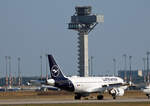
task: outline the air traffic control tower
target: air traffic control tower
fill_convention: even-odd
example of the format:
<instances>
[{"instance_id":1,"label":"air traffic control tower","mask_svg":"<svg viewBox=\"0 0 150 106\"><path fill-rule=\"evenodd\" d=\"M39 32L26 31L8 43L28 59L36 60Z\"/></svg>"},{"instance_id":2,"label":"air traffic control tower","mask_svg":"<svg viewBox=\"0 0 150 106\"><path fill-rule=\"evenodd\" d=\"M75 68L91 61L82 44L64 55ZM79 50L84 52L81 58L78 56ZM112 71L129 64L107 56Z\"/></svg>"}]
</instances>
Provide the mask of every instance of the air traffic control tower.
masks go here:
<instances>
[{"instance_id":1,"label":"air traffic control tower","mask_svg":"<svg viewBox=\"0 0 150 106\"><path fill-rule=\"evenodd\" d=\"M71 15L71 21L68 25L68 29L72 29L73 30L78 31L78 37L79 41L78 42L79 46L78 44L79 49L78 52L79 50L78 58L79 62L78 63L79 67L78 65L79 70L78 71L80 76L85 77L87 77L89 72L88 71L88 35L91 30L100 22L104 22L104 15L95 15L91 14L92 7L90 6L78 6L76 7L75 8L76 12L75 13L72 17Z\"/></svg>"}]
</instances>

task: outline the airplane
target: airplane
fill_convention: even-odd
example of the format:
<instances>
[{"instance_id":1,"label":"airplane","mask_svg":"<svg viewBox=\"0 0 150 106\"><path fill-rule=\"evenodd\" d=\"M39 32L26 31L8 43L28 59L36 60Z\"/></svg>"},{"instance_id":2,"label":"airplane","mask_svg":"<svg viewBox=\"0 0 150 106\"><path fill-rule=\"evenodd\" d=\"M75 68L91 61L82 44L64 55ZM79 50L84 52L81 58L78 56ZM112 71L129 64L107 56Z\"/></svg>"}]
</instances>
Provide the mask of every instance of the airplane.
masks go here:
<instances>
[{"instance_id":1,"label":"airplane","mask_svg":"<svg viewBox=\"0 0 150 106\"><path fill-rule=\"evenodd\" d=\"M43 91L53 90L54 91L59 91L60 89L56 87L48 85L41 85L41 86L40 90Z\"/></svg>"},{"instance_id":2,"label":"airplane","mask_svg":"<svg viewBox=\"0 0 150 106\"><path fill-rule=\"evenodd\" d=\"M37 79L39 80L31 80L28 82L25 83L29 86L37 86L39 90L44 91L53 90L61 90L58 88L53 86L47 85L46 80L47 79L41 79L43 80ZM39 88L40 88L41 89L39 89Z\"/></svg>"},{"instance_id":3,"label":"airplane","mask_svg":"<svg viewBox=\"0 0 150 106\"><path fill-rule=\"evenodd\" d=\"M62 90L70 91L75 93L74 99L76 100L80 100L82 96L83 97L89 96L89 94L94 93L99 93L99 95L97 97L98 100L102 100L104 98L103 95L104 92L108 91L111 96L112 94L113 99L116 99L117 96L122 96L124 95L124 91L127 87L127 84L121 78L113 76L114 77L80 77L78 76L66 77L61 70L55 61L52 55L48 55L49 65L51 77L53 79L49 79L47 80L47 84L48 84L55 87L60 88Z\"/></svg>"},{"instance_id":4,"label":"airplane","mask_svg":"<svg viewBox=\"0 0 150 106\"><path fill-rule=\"evenodd\" d=\"M32 86L30 85L38 86L42 86L40 85L45 84L45 80L47 79L43 80L31 80L27 82L26 83L26 84Z\"/></svg>"},{"instance_id":5,"label":"airplane","mask_svg":"<svg viewBox=\"0 0 150 106\"><path fill-rule=\"evenodd\" d=\"M150 98L150 84L146 86L144 86L146 87L141 90L145 93L149 100Z\"/></svg>"}]
</instances>

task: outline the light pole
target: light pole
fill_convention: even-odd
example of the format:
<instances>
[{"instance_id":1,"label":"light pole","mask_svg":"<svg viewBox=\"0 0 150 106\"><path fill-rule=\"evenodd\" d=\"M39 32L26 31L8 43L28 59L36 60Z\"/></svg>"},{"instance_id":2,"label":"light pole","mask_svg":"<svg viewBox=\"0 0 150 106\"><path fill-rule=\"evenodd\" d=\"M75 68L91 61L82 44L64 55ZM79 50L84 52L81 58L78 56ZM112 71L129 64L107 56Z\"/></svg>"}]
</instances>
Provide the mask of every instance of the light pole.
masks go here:
<instances>
[{"instance_id":1,"label":"light pole","mask_svg":"<svg viewBox=\"0 0 150 106\"><path fill-rule=\"evenodd\" d=\"M7 69L8 65L7 67L8 62L7 58L8 60L8 56L5 56L6 68L6 77L5 82L6 80L6 87L8 87L8 71Z\"/></svg>"},{"instance_id":2,"label":"light pole","mask_svg":"<svg viewBox=\"0 0 150 106\"><path fill-rule=\"evenodd\" d=\"M149 83L149 56L150 52L148 50L147 55L147 83Z\"/></svg>"},{"instance_id":3,"label":"light pole","mask_svg":"<svg viewBox=\"0 0 150 106\"><path fill-rule=\"evenodd\" d=\"M127 68L126 59L127 55L125 54L123 55L124 59L124 80L127 81L127 78L126 73L127 69L126 66Z\"/></svg>"},{"instance_id":4,"label":"light pole","mask_svg":"<svg viewBox=\"0 0 150 106\"><path fill-rule=\"evenodd\" d=\"M146 62L146 58L144 56L143 61L143 66L144 78L144 82L146 82L146 76L145 72L146 68L145 69L146 65L145 66Z\"/></svg>"},{"instance_id":5,"label":"light pole","mask_svg":"<svg viewBox=\"0 0 150 106\"><path fill-rule=\"evenodd\" d=\"M48 80L48 55L46 53L45 57L46 55L46 80Z\"/></svg>"},{"instance_id":6,"label":"light pole","mask_svg":"<svg viewBox=\"0 0 150 106\"><path fill-rule=\"evenodd\" d=\"M40 56L41 68L41 81L42 79L42 56Z\"/></svg>"},{"instance_id":7,"label":"light pole","mask_svg":"<svg viewBox=\"0 0 150 106\"><path fill-rule=\"evenodd\" d=\"M132 60L132 56L129 56L129 63L130 75L130 79L128 80L132 81L132 74L131 70Z\"/></svg>"},{"instance_id":8,"label":"light pole","mask_svg":"<svg viewBox=\"0 0 150 106\"><path fill-rule=\"evenodd\" d=\"M9 85L11 86L12 85L12 81L11 70L11 56L8 56L9 62Z\"/></svg>"},{"instance_id":9,"label":"light pole","mask_svg":"<svg viewBox=\"0 0 150 106\"><path fill-rule=\"evenodd\" d=\"M20 63L21 59L22 58L18 57L18 84L20 87L21 83L21 74Z\"/></svg>"},{"instance_id":10,"label":"light pole","mask_svg":"<svg viewBox=\"0 0 150 106\"><path fill-rule=\"evenodd\" d=\"M114 67L114 76L116 76L116 59L114 57L113 61Z\"/></svg>"}]
</instances>

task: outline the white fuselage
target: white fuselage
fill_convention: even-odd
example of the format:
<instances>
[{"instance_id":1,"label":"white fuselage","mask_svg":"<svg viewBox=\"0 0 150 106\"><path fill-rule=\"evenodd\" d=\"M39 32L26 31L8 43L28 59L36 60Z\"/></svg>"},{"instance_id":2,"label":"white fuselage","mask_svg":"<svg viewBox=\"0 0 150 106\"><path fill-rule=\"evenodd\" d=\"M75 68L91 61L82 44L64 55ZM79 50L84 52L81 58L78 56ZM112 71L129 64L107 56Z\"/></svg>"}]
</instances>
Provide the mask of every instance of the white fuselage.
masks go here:
<instances>
[{"instance_id":1,"label":"white fuselage","mask_svg":"<svg viewBox=\"0 0 150 106\"><path fill-rule=\"evenodd\" d=\"M120 83L122 84L124 83L123 79L122 79L118 77L80 77L74 76L76 77L68 77L68 79L72 81L73 84L75 89L75 93L88 92L86 93L98 92L102 92L106 90L106 86L108 88L110 84L116 84Z\"/></svg>"}]
</instances>

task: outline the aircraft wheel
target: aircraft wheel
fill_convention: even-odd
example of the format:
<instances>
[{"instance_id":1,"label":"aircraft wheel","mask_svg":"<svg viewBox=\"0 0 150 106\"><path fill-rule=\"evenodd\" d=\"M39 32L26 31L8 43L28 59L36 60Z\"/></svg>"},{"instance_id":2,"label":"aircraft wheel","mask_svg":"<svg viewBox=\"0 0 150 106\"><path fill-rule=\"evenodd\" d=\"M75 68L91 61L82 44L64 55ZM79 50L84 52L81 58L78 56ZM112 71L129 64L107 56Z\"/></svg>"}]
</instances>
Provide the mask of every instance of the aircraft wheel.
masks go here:
<instances>
[{"instance_id":1,"label":"aircraft wheel","mask_svg":"<svg viewBox=\"0 0 150 106\"><path fill-rule=\"evenodd\" d=\"M104 96L102 95L98 95L97 98L99 100L103 100Z\"/></svg>"},{"instance_id":2,"label":"aircraft wheel","mask_svg":"<svg viewBox=\"0 0 150 106\"><path fill-rule=\"evenodd\" d=\"M81 99L81 95L77 95L79 94L75 95L74 99L76 100L80 100Z\"/></svg>"},{"instance_id":3,"label":"aircraft wheel","mask_svg":"<svg viewBox=\"0 0 150 106\"><path fill-rule=\"evenodd\" d=\"M150 96L148 96L148 99L150 99Z\"/></svg>"},{"instance_id":4,"label":"aircraft wheel","mask_svg":"<svg viewBox=\"0 0 150 106\"><path fill-rule=\"evenodd\" d=\"M116 96L113 96L114 101L116 98Z\"/></svg>"},{"instance_id":5,"label":"aircraft wheel","mask_svg":"<svg viewBox=\"0 0 150 106\"><path fill-rule=\"evenodd\" d=\"M145 95L149 98L147 99L150 99L150 95L148 94Z\"/></svg>"}]
</instances>

